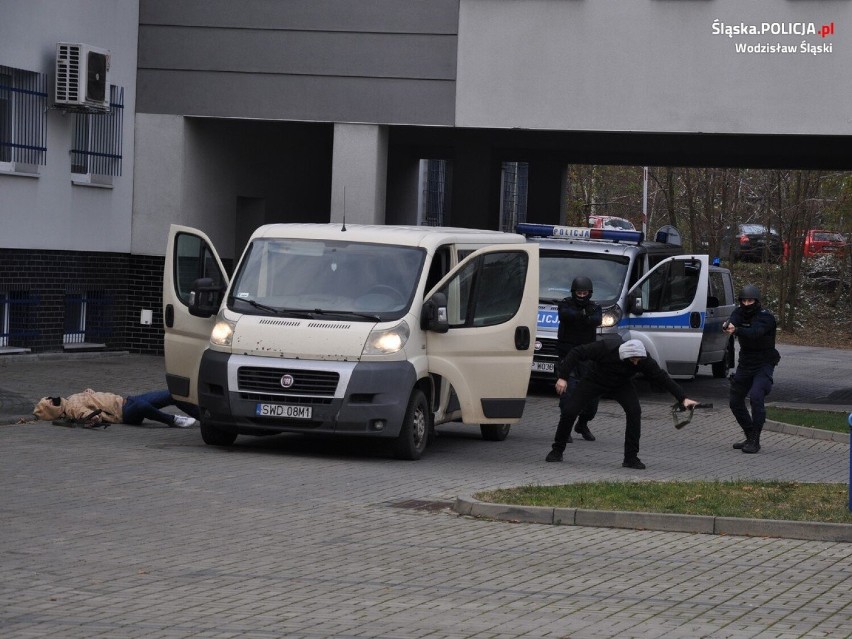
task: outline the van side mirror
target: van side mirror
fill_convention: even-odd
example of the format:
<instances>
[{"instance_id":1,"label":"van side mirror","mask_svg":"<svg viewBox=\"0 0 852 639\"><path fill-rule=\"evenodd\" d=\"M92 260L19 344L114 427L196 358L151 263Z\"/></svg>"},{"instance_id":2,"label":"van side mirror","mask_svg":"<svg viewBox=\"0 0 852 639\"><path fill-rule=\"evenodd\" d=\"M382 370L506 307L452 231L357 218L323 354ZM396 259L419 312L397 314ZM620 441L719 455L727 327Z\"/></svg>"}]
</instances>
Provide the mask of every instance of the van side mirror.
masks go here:
<instances>
[{"instance_id":1,"label":"van side mirror","mask_svg":"<svg viewBox=\"0 0 852 639\"><path fill-rule=\"evenodd\" d=\"M721 305L720 304L718 297L714 296L710 295L712 296L708 296L707 301L707 305L706 303L707 308L717 308Z\"/></svg>"},{"instance_id":2,"label":"van side mirror","mask_svg":"<svg viewBox=\"0 0 852 639\"><path fill-rule=\"evenodd\" d=\"M445 293L441 292L437 292L431 298L424 302L421 312L420 324L422 330L427 330L440 333L448 333L449 325L447 307L447 297Z\"/></svg>"},{"instance_id":3,"label":"van side mirror","mask_svg":"<svg viewBox=\"0 0 852 639\"><path fill-rule=\"evenodd\" d=\"M641 297L636 297L631 299L629 303L629 310L631 314L642 315L644 311Z\"/></svg>"},{"instance_id":4,"label":"van side mirror","mask_svg":"<svg viewBox=\"0 0 852 639\"><path fill-rule=\"evenodd\" d=\"M194 281L190 292L188 308L190 314L197 317L208 318L218 313L222 300L224 289L221 285L215 283L212 278L201 278Z\"/></svg>"}]
</instances>

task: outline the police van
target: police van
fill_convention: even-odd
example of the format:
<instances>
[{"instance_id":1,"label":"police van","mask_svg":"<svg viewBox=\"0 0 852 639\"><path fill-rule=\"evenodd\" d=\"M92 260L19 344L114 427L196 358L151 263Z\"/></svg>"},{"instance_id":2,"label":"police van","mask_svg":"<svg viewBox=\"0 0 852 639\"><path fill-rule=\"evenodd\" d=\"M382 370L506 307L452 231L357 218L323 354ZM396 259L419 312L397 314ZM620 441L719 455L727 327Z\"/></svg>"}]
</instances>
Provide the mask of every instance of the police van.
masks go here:
<instances>
[{"instance_id":1,"label":"police van","mask_svg":"<svg viewBox=\"0 0 852 639\"><path fill-rule=\"evenodd\" d=\"M593 300L602 307L603 319L599 340L615 336L640 339L649 353L673 378L686 379L694 377L700 365L711 365L713 377L724 377L733 365L734 347L732 338L721 330L721 325L732 313L735 303L732 279L729 271L711 262L707 255L685 254L675 227L665 226L657 234L654 241L645 241L641 231L559 226L538 224L518 224L515 230L539 246L540 264L539 307L532 374L532 380L554 380L557 360L558 302L569 295L573 278L587 276L593 281Z\"/></svg>"},{"instance_id":2,"label":"police van","mask_svg":"<svg viewBox=\"0 0 852 639\"><path fill-rule=\"evenodd\" d=\"M239 435L273 435L286 432L355 436L389 440L397 458L419 459L432 436L434 425L452 421L478 425L485 440L503 440L522 415L531 367L539 275L537 248L519 234L452 228L319 224L272 224L255 230L230 280L209 237L195 228L171 226L164 269L163 300L167 385L172 395L201 407L201 436L208 445L230 446Z\"/></svg>"}]
</instances>

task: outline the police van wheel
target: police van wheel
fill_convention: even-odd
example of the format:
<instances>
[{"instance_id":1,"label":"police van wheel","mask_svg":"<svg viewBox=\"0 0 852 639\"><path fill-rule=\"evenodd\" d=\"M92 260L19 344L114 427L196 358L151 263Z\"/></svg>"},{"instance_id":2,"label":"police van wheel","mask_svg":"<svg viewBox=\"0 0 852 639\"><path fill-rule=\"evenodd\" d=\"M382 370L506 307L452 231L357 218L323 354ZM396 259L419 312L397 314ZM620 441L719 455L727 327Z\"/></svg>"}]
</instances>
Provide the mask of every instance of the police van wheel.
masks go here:
<instances>
[{"instance_id":1,"label":"police van wheel","mask_svg":"<svg viewBox=\"0 0 852 639\"><path fill-rule=\"evenodd\" d=\"M420 458L425 450L430 436L431 426L431 419L428 402L424 393L418 389L414 389L410 398L400 431L393 448L394 456L399 459L416 460Z\"/></svg>"},{"instance_id":2,"label":"police van wheel","mask_svg":"<svg viewBox=\"0 0 852 639\"><path fill-rule=\"evenodd\" d=\"M205 444L216 446L229 446L233 444L237 438L237 434L220 430L212 426L202 419L200 427L202 438Z\"/></svg>"},{"instance_id":3,"label":"police van wheel","mask_svg":"<svg viewBox=\"0 0 852 639\"><path fill-rule=\"evenodd\" d=\"M481 424L480 427L482 438L487 441L504 441L507 437L510 431L511 425L509 424Z\"/></svg>"}]
</instances>

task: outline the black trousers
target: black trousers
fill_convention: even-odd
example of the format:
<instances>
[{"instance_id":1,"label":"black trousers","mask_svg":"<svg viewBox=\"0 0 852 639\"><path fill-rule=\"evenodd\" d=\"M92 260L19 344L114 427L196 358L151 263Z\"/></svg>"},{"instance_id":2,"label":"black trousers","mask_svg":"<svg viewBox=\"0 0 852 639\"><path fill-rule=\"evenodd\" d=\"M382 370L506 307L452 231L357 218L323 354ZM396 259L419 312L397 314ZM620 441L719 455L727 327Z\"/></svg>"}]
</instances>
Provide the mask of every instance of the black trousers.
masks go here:
<instances>
[{"instance_id":1,"label":"black trousers","mask_svg":"<svg viewBox=\"0 0 852 639\"><path fill-rule=\"evenodd\" d=\"M581 379L568 400L561 407L561 416L557 428L553 448L560 450L565 449L572 425L578 416L591 401L597 402L600 397L604 395L618 402L625 412L626 421L624 451L624 460L635 459L638 455L641 432L641 408L638 396L633 384L629 382L616 389L606 388L587 379Z\"/></svg>"},{"instance_id":2,"label":"black trousers","mask_svg":"<svg viewBox=\"0 0 852 639\"><path fill-rule=\"evenodd\" d=\"M772 391L773 383L774 365L768 363L750 367L738 366L730 383L729 404L731 410L741 428L747 432L753 429L761 431L766 419L765 397ZM750 399L751 415L746 407L745 402L746 395Z\"/></svg>"}]
</instances>

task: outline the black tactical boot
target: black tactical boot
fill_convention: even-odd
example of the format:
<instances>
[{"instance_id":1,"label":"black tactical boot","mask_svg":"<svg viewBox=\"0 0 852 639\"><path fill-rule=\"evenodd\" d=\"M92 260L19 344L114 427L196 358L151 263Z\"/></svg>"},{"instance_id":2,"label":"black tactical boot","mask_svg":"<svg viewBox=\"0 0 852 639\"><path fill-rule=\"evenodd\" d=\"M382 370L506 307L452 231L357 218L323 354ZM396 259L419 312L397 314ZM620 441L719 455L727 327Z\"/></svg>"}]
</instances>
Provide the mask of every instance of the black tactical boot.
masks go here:
<instances>
[{"instance_id":1,"label":"black tactical boot","mask_svg":"<svg viewBox=\"0 0 852 639\"><path fill-rule=\"evenodd\" d=\"M742 448L742 453L755 454L760 450L760 429L753 429Z\"/></svg>"},{"instance_id":2,"label":"black tactical boot","mask_svg":"<svg viewBox=\"0 0 852 639\"><path fill-rule=\"evenodd\" d=\"M552 445L552 449L547 455L545 461L548 462L563 462L563 456L564 446L555 443Z\"/></svg>"},{"instance_id":3,"label":"black tactical boot","mask_svg":"<svg viewBox=\"0 0 852 639\"><path fill-rule=\"evenodd\" d=\"M584 440L589 441L595 441L595 437L591 432L588 426L586 421L578 421L576 425L574 430L583 437Z\"/></svg>"},{"instance_id":4,"label":"black tactical boot","mask_svg":"<svg viewBox=\"0 0 852 639\"><path fill-rule=\"evenodd\" d=\"M733 448L740 450L744 448L749 439L751 435L751 429L743 429L744 433L745 433L746 439L742 441L733 444Z\"/></svg>"},{"instance_id":5,"label":"black tactical boot","mask_svg":"<svg viewBox=\"0 0 852 639\"><path fill-rule=\"evenodd\" d=\"M641 462L637 456L633 458L623 460L622 466L626 468L637 469L641 470L646 468L645 464Z\"/></svg>"}]
</instances>

